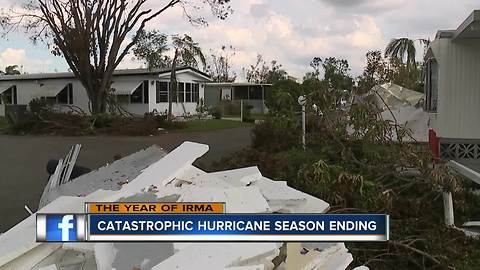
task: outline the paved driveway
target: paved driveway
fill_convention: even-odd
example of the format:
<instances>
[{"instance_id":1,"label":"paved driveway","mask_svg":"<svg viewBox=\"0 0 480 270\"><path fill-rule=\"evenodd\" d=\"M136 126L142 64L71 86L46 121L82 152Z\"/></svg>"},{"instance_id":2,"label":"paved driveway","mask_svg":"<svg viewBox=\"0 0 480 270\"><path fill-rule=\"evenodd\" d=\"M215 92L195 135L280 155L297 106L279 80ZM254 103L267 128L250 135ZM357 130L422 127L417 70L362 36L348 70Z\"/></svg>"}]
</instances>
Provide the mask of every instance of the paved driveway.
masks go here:
<instances>
[{"instance_id":1,"label":"paved driveway","mask_svg":"<svg viewBox=\"0 0 480 270\"><path fill-rule=\"evenodd\" d=\"M36 210L41 195L48 176L46 169L46 164L49 159L58 159L63 157L72 145L78 143L83 145L76 164L93 168L99 167L113 160L113 156L117 154L124 156L155 144L169 151L176 147L186 140L208 144L210 148L209 152L196 162L207 163L217 160L223 156L241 149L250 144L250 128L237 128L199 133L171 133L158 136L146 137L68 137L46 136L0 136L0 232L4 232L21 220L29 215L24 209L24 205L28 205L32 210Z\"/></svg>"}]
</instances>

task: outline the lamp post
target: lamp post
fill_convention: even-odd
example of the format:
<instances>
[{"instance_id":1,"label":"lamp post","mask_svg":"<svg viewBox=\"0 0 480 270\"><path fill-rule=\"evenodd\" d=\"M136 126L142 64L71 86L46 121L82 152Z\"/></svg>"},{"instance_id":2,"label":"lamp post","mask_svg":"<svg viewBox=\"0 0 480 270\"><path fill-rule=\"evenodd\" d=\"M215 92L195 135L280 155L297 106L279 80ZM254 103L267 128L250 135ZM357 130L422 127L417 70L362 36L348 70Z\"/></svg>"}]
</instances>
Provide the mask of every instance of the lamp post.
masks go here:
<instances>
[{"instance_id":1,"label":"lamp post","mask_svg":"<svg viewBox=\"0 0 480 270\"><path fill-rule=\"evenodd\" d=\"M299 105L303 106L302 107L302 144L304 151L306 147L306 105L306 97L302 95L303 96L299 96L298 101Z\"/></svg>"}]
</instances>

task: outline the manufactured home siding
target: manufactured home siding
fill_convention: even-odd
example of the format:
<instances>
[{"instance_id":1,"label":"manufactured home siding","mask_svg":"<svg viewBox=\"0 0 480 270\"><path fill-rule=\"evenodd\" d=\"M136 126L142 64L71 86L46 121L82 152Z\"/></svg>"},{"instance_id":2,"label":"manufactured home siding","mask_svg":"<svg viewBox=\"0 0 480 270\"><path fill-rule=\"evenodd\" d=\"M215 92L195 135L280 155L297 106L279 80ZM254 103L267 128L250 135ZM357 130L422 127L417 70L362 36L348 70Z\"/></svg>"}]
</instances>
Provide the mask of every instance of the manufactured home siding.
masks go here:
<instances>
[{"instance_id":1,"label":"manufactured home siding","mask_svg":"<svg viewBox=\"0 0 480 270\"><path fill-rule=\"evenodd\" d=\"M199 84L199 99L204 97L204 85L206 81L204 78L199 77L192 73L188 72L177 73L177 82L190 83L195 83ZM197 102L184 102L172 103L172 113L176 116L188 115L192 115L196 114ZM152 97L149 102L150 110L151 111L155 110L160 113L168 112L168 103L156 103L156 86L151 84L150 91L150 96ZM170 82L170 73L164 75L159 77L157 80L163 82Z\"/></svg>"},{"instance_id":2,"label":"manufactured home siding","mask_svg":"<svg viewBox=\"0 0 480 270\"><path fill-rule=\"evenodd\" d=\"M41 83L46 83L65 84L72 83L73 91L73 105L87 113L89 112L89 100L86 91L81 82L72 77L65 76L53 77L52 74L43 74L33 78L5 80L0 81L1 86L9 84L17 86L17 104L22 105L28 105L30 101L39 95ZM135 74L117 75L112 78L113 83L125 88L131 87L132 82L139 82L148 81L148 102L144 103L131 103L129 98L119 98L122 103L118 103L126 110L136 115L142 116L147 112L151 112L155 110L159 112L165 112L168 107L168 102L157 103L156 98L156 81L170 81L170 73L155 74L153 73L139 74ZM199 98L203 98L204 92L204 83L210 79L189 70L180 70L177 75L177 82L195 83L199 83ZM172 113L175 115L196 114L197 102L185 102L183 103L172 103ZM0 104L0 116L4 116L4 104ZM59 105L58 108L62 111L68 111L69 107Z\"/></svg>"},{"instance_id":3,"label":"manufactured home siding","mask_svg":"<svg viewBox=\"0 0 480 270\"><path fill-rule=\"evenodd\" d=\"M474 139L480 139L480 49L480 40L453 40L445 38L435 40L431 45L431 48L439 66L439 71L438 108L436 113L430 115L430 124L432 128L436 130L438 136L445 138Z\"/></svg>"}]
</instances>

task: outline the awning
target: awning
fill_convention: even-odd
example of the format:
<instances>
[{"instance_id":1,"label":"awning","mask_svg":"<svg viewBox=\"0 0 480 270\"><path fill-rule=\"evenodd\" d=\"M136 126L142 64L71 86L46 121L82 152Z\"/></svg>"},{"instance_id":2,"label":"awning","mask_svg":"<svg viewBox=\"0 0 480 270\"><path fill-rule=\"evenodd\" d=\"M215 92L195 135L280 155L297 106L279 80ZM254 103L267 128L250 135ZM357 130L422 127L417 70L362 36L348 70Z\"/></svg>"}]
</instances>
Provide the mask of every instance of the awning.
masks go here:
<instances>
[{"instance_id":1,"label":"awning","mask_svg":"<svg viewBox=\"0 0 480 270\"><path fill-rule=\"evenodd\" d=\"M35 97L55 97L67 86L68 82L62 81L55 81L51 80L53 81L45 81L39 84L38 91L37 91L32 95Z\"/></svg>"},{"instance_id":2,"label":"awning","mask_svg":"<svg viewBox=\"0 0 480 270\"><path fill-rule=\"evenodd\" d=\"M127 81L113 82L111 86L111 88L115 90L114 93L114 95L130 95L143 83L143 79L142 81Z\"/></svg>"},{"instance_id":3,"label":"awning","mask_svg":"<svg viewBox=\"0 0 480 270\"><path fill-rule=\"evenodd\" d=\"M10 83L0 83L0 94L1 94L7 90L14 85Z\"/></svg>"}]
</instances>

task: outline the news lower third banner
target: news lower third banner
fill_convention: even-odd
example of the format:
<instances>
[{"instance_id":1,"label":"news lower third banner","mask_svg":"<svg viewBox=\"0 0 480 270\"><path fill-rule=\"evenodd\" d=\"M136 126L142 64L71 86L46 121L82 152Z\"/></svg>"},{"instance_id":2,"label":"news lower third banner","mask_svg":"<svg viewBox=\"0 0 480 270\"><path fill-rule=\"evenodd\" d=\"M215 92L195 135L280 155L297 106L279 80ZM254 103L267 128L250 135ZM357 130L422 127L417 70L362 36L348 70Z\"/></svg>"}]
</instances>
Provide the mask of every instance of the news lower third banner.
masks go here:
<instances>
[{"instance_id":1,"label":"news lower third banner","mask_svg":"<svg viewBox=\"0 0 480 270\"><path fill-rule=\"evenodd\" d=\"M365 215L293 214L224 214L224 204L211 203L124 203L103 204L87 204L85 214L37 214L37 241L42 242L88 241L101 242L131 241L135 242L158 241L180 241L237 242L244 241L265 242L269 241L280 242L286 241L301 242L316 241L342 242L365 241L385 241L389 239L389 215L369 214Z\"/></svg>"}]
</instances>

